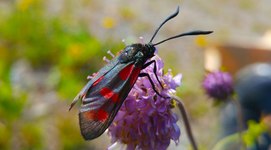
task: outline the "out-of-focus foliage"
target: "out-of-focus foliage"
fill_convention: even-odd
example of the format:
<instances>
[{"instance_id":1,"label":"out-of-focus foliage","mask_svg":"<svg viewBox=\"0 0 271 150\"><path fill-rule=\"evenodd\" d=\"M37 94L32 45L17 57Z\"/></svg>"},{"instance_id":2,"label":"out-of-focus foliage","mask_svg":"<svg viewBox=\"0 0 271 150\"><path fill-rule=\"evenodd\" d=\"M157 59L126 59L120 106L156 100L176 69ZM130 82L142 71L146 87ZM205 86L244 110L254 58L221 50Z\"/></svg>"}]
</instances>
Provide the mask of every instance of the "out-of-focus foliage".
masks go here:
<instances>
[{"instance_id":1,"label":"out-of-focus foliage","mask_svg":"<svg viewBox=\"0 0 271 150\"><path fill-rule=\"evenodd\" d=\"M241 138L242 136L242 143L246 145L246 149L249 150L268 149L270 141L270 129L271 131L270 124L270 115L268 116L263 117L260 122L257 122L253 120L248 121L248 129L242 133ZM240 133L235 133L225 137L218 142L214 147L213 150L219 150L238 149L242 149L241 146L240 137Z\"/></svg>"},{"instance_id":2,"label":"out-of-focus foliage","mask_svg":"<svg viewBox=\"0 0 271 150\"><path fill-rule=\"evenodd\" d=\"M0 149L47 149L51 147L54 149L83 149L87 147L87 143L82 140L75 120L67 119L63 113L67 113L68 108L68 104L87 81L83 82L87 75L96 71L102 66L101 59L108 47L90 34L85 24L75 24L63 15L50 15L45 8L45 1L35 0L17 0L19 1L7 2L7 6L10 6L5 10L0 10L0 111ZM29 83L31 80L26 80L25 74L16 74L15 66L22 62L30 65L30 71L26 72L33 75L41 72L44 77L37 82ZM43 100L43 91L53 91L57 96L57 100L52 102L51 98ZM112 49L116 49L121 45L106 41L106 42ZM64 109L58 110L59 106L64 106ZM108 19L107 24L112 25ZM67 11L64 15L69 15ZM55 131L50 134L50 130Z\"/></svg>"},{"instance_id":3,"label":"out-of-focus foliage","mask_svg":"<svg viewBox=\"0 0 271 150\"><path fill-rule=\"evenodd\" d=\"M254 121L249 121L248 124L248 129L243 136L243 139L245 143L248 147L251 147L263 133L268 131L268 129L266 125L267 124L263 124L265 123L263 122L258 123Z\"/></svg>"}]
</instances>

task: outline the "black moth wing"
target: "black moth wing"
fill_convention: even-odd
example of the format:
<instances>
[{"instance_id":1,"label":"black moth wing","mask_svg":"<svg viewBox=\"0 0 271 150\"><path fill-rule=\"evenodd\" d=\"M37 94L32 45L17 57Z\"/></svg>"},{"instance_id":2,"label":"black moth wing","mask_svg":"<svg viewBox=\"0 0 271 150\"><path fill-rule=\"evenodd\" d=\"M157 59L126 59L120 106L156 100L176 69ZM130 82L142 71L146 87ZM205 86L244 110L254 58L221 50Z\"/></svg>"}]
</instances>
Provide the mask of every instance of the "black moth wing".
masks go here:
<instances>
[{"instance_id":1,"label":"black moth wing","mask_svg":"<svg viewBox=\"0 0 271 150\"><path fill-rule=\"evenodd\" d=\"M118 58L116 56L114 59L109 62L109 63L99 70L95 76L90 80L88 82L77 95L72 102L70 106L69 110L71 110L73 106L77 103L78 100L82 100L82 98L86 95L88 90L90 89L94 82L96 82L99 78L103 76L113 69L119 62Z\"/></svg>"},{"instance_id":2,"label":"black moth wing","mask_svg":"<svg viewBox=\"0 0 271 150\"><path fill-rule=\"evenodd\" d=\"M80 109L79 118L79 122L82 136L87 140L93 139L99 136L106 130L113 120L121 106L124 100L125 100L134 84L140 72L141 68L134 66L133 61L128 63L118 63L108 72L107 72L97 84L89 89L86 94L82 100L83 103ZM124 73L126 79L121 78Z\"/></svg>"}]
</instances>

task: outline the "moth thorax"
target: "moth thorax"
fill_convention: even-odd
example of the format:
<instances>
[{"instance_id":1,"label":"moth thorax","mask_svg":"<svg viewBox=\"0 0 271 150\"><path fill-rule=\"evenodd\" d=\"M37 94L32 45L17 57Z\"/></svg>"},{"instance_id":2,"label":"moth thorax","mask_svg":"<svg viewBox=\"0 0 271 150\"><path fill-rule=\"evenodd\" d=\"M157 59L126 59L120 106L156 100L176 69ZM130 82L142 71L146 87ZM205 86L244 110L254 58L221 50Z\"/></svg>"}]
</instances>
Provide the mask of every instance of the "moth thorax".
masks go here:
<instances>
[{"instance_id":1,"label":"moth thorax","mask_svg":"<svg viewBox=\"0 0 271 150\"><path fill-rule=\"evenodd\" d=\"M145 44L144 47L146 48L145 52L144 52L147 57L150 58L154 56L155 48L153 45L154 44L149 43L147 44Z\"/></svg>"}]
</instances>

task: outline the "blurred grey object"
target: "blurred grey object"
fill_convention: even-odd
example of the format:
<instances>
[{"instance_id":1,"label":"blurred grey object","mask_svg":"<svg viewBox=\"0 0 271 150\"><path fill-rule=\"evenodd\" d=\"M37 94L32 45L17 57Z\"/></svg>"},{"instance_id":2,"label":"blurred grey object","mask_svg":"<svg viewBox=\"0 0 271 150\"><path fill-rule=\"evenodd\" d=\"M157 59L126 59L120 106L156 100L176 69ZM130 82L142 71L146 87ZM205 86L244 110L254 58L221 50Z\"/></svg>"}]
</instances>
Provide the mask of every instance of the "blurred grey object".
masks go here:
<instances>
[{"instance_id":1,"label":"blurred grey object","mask_svg":"<svg viewBox=\"0 0 271 150\"><path fill-rule=\"evenodd\" d=\"M255 64L249 65L240 70L236 75L235 86L235 91L237 95L237 98L241 104L243 116L243 121L246 129L248 120L253 120L259 122L262 116L266 115L271 114L271 63L257 63ZM222 113L222 120L223 132L222 136L225 137L232 134L236 133L238 130L236 107L231 103L229 103L223 108ZM271 137L265 132L260 138L261 140L255 142L255 145L249 150L267 150L269 145L271 145Z\"/></svg>"},{"instance_id":2,"label":"blurred grey object","mask_svg":"<svg viewBox=\"0 0 271 150\"><path fill-rule=\"evenodd\" d=\"M271 112L271 64L261 63L257 64L253 64L246 67L237 73L236 86L235 86L237 94L243 109L244 117L245 121L252 120L259 121L260 117L265 114L270 114Z\"/></svg>"}]
</instances>

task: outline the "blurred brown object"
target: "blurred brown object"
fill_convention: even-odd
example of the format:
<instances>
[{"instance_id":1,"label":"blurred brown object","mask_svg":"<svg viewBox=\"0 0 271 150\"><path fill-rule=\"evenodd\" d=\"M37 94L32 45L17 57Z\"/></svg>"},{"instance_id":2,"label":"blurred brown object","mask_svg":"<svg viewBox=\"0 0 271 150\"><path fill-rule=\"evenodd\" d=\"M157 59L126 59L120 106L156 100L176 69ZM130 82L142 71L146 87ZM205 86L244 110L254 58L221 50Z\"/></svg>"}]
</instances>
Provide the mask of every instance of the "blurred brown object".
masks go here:
<instances>
[{"instance_id":1,"label":"blurred brown object","mask_svg":"<svg viewBox=\"0 0 271 150\"><path fill-rule=\"evenodd\" d=\"M205 69L211 71L222 69L224 69L232 74L234 74L240 69L247 65L255 63L270 63L271 61L271 30L267 30L263 36L254 42L249 42L234 44L230 44L224 43L215 45L211 47L207 47L204 52L205 58Z\"/></svg>"},{"instance_id":2,"label":"blurred brown object","mask_svg":"<svg viewBox=\"0 0 271 150\"><path fill-rule=\"evenodd\" d=\"M220 63L222 67L232 74L234 74L241 68L249 64L251 64L259 62L271 62L271 47L270 49L257 47L255 46L253 47L252 45L251 47L247 46L229 45L220 45L215 48L219 51L220 57Z\"/></svg>"}]
</instances>

